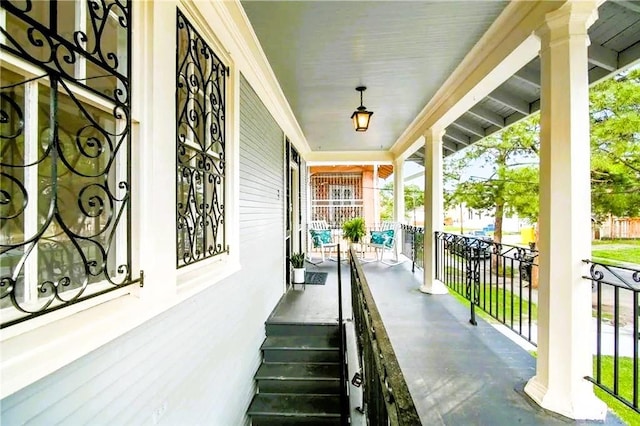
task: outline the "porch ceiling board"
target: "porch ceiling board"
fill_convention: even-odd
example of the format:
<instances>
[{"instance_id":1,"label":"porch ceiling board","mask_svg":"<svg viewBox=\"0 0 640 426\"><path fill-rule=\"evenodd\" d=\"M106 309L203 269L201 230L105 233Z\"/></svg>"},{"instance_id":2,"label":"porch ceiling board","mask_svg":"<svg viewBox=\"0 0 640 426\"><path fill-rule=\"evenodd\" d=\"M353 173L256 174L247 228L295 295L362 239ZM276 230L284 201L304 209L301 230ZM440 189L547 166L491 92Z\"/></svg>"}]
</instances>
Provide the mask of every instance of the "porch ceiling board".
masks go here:
<instances>
[{"instance_id":1,"label":"porch ceiling board","mask_svg":"<svg viewBox=\"0 0 640 426\"><path fill-rule=\"evenodd\" d=\"M248 1L241 2L286 96L313 151L388 150L463 59L508 3L504 1L467 1L463 2L419 1L338 2L332 1ZM361 100L354 88L365 84L364 105L374 113L369 130L365 133L355 133L349 118ZM452 31L451 28L464 28L464 31Z\"/></svg>"},{"instance_id":2,"label":"porch ceiling board","mask_svg":"<svg viewBox=\"0 0 640 426\"><path fill-rule=\"evenodd\" d=\"M304 159L323 162L346 162L360 155L367 161L392 161L422 150L421 135L430 126L446 128L448 134L445 152L449 154L518 121L539 109L540 81L539 44L532 35L547 14L564 2L424 1L337 2L314 0L301 2L240 0L245 12L311 149ZM589 30L591 42L589 80L593 83L637 61L640 57L640 9L638 0L603 1L599 9L599 18ZM363 96L363 104L374 113L369 131L362 133L354 132L349 117L361 100L354 88L359 85L368 86ZM466 31L450 31L463 27Z\"/></svg>"}]
</instances>

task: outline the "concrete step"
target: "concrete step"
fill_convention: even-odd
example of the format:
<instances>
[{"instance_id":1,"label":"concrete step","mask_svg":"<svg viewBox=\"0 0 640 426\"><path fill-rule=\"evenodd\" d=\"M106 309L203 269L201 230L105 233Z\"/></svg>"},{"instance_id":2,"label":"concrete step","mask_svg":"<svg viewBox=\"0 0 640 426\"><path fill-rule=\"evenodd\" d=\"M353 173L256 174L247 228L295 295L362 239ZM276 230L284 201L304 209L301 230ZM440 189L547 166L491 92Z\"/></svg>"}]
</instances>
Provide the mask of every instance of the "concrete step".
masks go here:
<instances>
[{"instance_id":1,"label":"concrete step","mask_svg":"<svg viewBox=\"0 0 640 426\"><path fill-rule=\"evenodd\" d=\"M340 365L336 363L320 364L322 363L263 363L256 373L255 378L258 383L258 388L260 393L322 394L328 395L340 395Z\"/></svg>"},{"instance_id":2,"label":"concrete step","mask_svg":"<svg viewBox=\"0 0 640 426\"><path fill-rule=\"evenodd\" d=\"M339 337L313 336L268 336L263 343L262 348L264 362L285 362L340 363L339 350Z\"/></svg>"},{"instance_id":3,"label":"concrete step","mask_svg":"<svg viewBox=\"0 0 640 426\"><path fill-rule=\"evenodd\" d=\"M341 409L339 396L319 395L307 395L259 393L255 395L248 410L248 414L252 417L252 425L292 425L296 424L307 425L336 425L340 424L340 415Z\"/></svg>"},{"instance_id":4,"label":"concrete step","mask_svg":"<svg viewBox=\"0 0 640 426\"><path fill-rule=\"evenodd\" d=\"M266 329L266 336L301 336L308 335L319 336L334 337L339 335L339 328L337 324L310 324L290 322L289 323L281 322L272 322L268 321L265 325Z\"/></svg>"},{"instance_id":5,"label":"concrete step","mask_svg":"<svg viewBox=\"0 0 640 426\"><path fill-rule=\"evenodd\" d=\"M339 426L342 424L340 418L312 417L314 416L300 417L267 416L251 416L251 426L297 426L301 425L308 426Z\"/></svg>"}]
</instances>

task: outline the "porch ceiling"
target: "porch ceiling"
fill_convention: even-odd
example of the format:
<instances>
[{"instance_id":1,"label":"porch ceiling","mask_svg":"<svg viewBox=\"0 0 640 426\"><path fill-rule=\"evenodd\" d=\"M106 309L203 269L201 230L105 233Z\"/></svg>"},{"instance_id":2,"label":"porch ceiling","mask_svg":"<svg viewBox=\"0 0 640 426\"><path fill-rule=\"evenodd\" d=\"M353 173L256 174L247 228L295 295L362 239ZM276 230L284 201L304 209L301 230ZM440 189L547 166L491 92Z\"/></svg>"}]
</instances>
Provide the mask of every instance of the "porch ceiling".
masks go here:
<instances>
[{"instance_id":1,"label":"porch ceiling","mask_svg":"<svg viewBox=\"0 0 640 426\"><path fill-rule=\"evenodd\" d=\"M425 1L243 1L242 4L274 72L312 151L388 151L439 89L506 6L506 1L429 2ZM538 57L534 59L446 128L444 156L453 153L538 110L540 89L540 66ZM598 21L590 28L590 81L594 82L640 59L640 1L612 0L600 5ZM349 117L360 102L355 86L365 85L364 105L374 113L370 129L364 133L355 133ZM418 150L409 159L422 163L422 150Z\"/></svg>"},{"instance_id":2,"label":"porch ceiling","mask_svg":"<svg viewBox=\"0 0 640 426\"><path fill-rule=\"evenodd\" d=\"M245 10L287 99L313 151L388 150L509 2L502 1L434 2L416 1L241 1ZM364 105L374 113L370 129L363 133L354 131L350 116L359 105L359 95L354 88L361 85L367 86L364 96Z\"/></svg>"}]
</instances>

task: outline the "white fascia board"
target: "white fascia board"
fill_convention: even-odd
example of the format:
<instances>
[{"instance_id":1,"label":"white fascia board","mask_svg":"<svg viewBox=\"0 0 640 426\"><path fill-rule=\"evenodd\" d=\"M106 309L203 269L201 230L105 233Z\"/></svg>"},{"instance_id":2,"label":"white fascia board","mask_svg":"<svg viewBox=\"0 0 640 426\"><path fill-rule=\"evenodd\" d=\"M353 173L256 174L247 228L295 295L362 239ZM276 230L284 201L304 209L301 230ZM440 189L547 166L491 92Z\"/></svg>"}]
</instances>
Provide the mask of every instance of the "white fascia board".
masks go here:
<instances>
[{"instance_id":1,"label":"white fascia board","mask_svg":"<svg viewBox=\"0 0 640 426\"><path fill-rule=\"evenodd\" d=\"M396 161L405 161L414 153L419 150L423 149L425 144L425 139L424 135L421 135L401 153L398 155L392 155Z\"/></svg>"},{"instance_id":2,"label":"white fascia board","mask_svg":"<svg viewBox=\"0 0 640 426\"><path fill-rule=\"evenodd\" d=\"M391 149L395 156L402 156L415 141L427 129L434 127L446 127L519 70L538 54L540 46L539 40L535 35L535 31L543 24L546 14L561 7L565 2L549 2L545 1L527 2L516 1L509 4L445 82L435 95L393 145Z\"/></svg>"},{"instance_id":3,"label":"white fascia board","mask_svg":"<svg viewBox=\"0 0 640 426\"><path fill-rule=\"evenodd\" d=\"M312 151L305 158L308 165L347 165L380 164L392 164L394 159L392 155L389 151Z\"/></svg>"},{"instance_id":4,"label":"white fascia board","mask_svg":"<svg viewBox=\"0 0 640 426\"><path fill-rule=\"evenodd\" d=\"M206 2L184 2L183 5L190 4L190 9L197 8L202 16L207 16L207 21L212 22L216 18L224 24L226 30L216 34L221 40L238 67L242 75L246 78L285 134L304 158L311 150L302 130L281 88L244 10L239 0L232 0L222 1L210 0Z\"/></svg>"}]
</instances>

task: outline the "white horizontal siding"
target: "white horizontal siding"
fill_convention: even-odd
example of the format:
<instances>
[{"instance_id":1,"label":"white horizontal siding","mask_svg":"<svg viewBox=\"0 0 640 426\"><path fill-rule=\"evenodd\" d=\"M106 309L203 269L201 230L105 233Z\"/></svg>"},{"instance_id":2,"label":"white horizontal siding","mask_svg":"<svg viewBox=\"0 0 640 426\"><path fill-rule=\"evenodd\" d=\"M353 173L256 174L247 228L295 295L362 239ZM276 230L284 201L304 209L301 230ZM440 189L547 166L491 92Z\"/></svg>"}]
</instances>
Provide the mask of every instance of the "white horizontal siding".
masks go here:
<instances>
[{"instance_id":1,"label":"white horizontal siding","mask_svg":"<svg viewBox=\"0 0 640 426\"><path fill-rule=\"evenodd\" d=\"M227 425L234 426L248 424L246 410L255 390L253 376L261 360L259 347L264 337L264 322L281 295L284 281L283 236L283 154L282 131L244 79L241 83L240 180L240 247L242 271L158 316L132 331L71 364L1 401L0 421L2 425L50 425L54 424L77 425ZM158 247L158 250L174 251L173 247ZM174 146L170 137L164 145Z\"/></svg>"},{"instance_id":2,"label":"white horizontal siding","mask_svg":"<svg viewBox=\"0 0 640 426\"><path fill-rule=\"evenodd\" d=\"M282 241L284 233L284 205L285 201L283 172L284 166L284 154L283 133L269 112L263 107L256 94L242 76L240 91L241 140L240 163L240 209L242 213L240 217L240 236L243 246L241 261L245 259L250 262L257 258L268 258L271 263L265 270L256 269L256 280L265 275L281 277L284 283L284 271L283 244L269 252L265 248L268 241Z\"/></svg>"}]
</instances>

